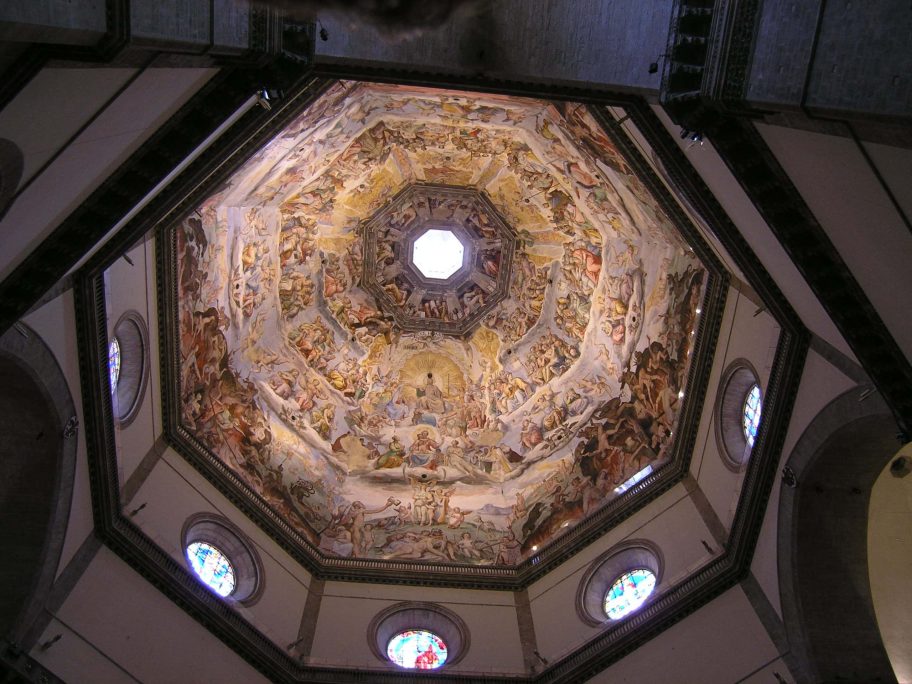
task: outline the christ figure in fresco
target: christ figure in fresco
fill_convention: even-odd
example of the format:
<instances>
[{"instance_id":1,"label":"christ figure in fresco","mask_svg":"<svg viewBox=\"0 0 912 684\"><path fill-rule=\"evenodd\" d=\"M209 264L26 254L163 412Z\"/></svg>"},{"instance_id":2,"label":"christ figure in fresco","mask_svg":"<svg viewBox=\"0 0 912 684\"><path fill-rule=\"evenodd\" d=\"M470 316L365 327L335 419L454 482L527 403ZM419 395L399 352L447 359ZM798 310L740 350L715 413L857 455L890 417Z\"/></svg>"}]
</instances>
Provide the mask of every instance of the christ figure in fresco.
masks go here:
<instances>
[{"instance_id":1,"label":"christ figure in fresco","mask_svg":"<svg viewBox=\"0 0 912 684\"><path fill-rule=\"evenodd\" d=\"M433 377L429 375L426 379L423 387L416 389L417 399L416 408L422 411L437 414L443 414L446 410L446 404L443 393L434 382Z\"/></svg>"}]
</instances>

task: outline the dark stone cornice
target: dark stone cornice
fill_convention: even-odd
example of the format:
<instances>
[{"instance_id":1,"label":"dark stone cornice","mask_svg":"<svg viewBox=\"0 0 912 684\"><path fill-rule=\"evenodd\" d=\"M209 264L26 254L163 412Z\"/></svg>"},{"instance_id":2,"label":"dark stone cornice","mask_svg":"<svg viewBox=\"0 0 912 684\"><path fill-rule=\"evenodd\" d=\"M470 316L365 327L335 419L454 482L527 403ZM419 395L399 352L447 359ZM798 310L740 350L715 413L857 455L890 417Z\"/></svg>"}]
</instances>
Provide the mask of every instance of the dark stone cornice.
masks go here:
<instances>
[{"instance_id":1,"label":"dark stone cornice","mask_svg":"<svg viewBox=\"0 0 912 684\"><path fill-rule=\"evenodd\" d=\"M862 288L809 208L751 122L726 117L711 121L706 131L717 151L735 176L814 293L890 407L900 428L902 443L908 441L912 424L912 367Z\"/></svg>"},{"instance_id":2,"label":"dark stone cornice","mask_svg":"<svg viewBox=\"0 0 912 684\"><path fill-rule=\"evenodd\" d=\"M108 233L118 221L134 207L215 129L270 79L278 79L284 75L280 69L255 70L239 68L225 68L210 81L160 129L154 134L116 171L103 183L0 283L0 332L4 331L24 314L49 289ZM255 107L235 123L236 130L256 126L266 113ZM143 212L174 200L166 192L157 196ZM124 230L111 239L120 251L128 240Z\"/></svg>"},{"instance_id":3,"label":"dark stone cornice","mask_svg":"<svg viewBox=\"0 0 912 684\"><path fill-rule=\"evenodd\" d=\"M204 56L207 66L220 67L220 72L207 83L112 174L0 283L0 335L4 332L79 262L125 215L255 92L265 87L279 90L291 87L312 63L313 25L284 23L275 10L250 10L248 49L236 55ZM108 0L106 8L107 32L95 47L33 44L4 72L0 84L0 108L4 107L46 66L60 62L105 66L116 62L151 64L166 46L130 47L129 0ZM161 66L201 66L200 56L178 54L167 59ZM250 125L267 116L258 109L245 115L239 125Z\"/></svg>"}]
</instances>

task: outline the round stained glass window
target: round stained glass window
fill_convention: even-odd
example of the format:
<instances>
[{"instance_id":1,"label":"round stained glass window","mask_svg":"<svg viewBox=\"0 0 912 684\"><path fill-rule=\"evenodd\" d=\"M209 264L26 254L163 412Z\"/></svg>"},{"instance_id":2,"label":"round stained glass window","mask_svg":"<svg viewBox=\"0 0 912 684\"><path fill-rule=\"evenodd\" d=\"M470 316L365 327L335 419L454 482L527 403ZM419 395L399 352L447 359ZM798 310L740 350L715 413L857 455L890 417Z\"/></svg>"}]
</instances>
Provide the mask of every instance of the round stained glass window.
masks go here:
<instances>
[{"instance_id":1,"label":"round stained glass window","mask_svg":"<svg viewBox=\"0 0 912 684\"><path fill-rule=\"evenodd\" d=\"M762 407L760 389L758 385L754 384L746 396L743 408L742 419L742 424L745 438L748 446L753 447L760 421Z\"/></svg>"},{"instance_id":2,"label":"round stained glass window","mask_svg":"<svg viewBox=\"0 0 912 684\"><path fill-rule=\"evenodd\" d=\"M114 337L109 344L109 370L111 391L116 393L117 384L119 379L121 364L121 356L120 345L117 337Z\"/></svg>"},{"instance_id":3,"label":"round stained glass window","mask_svg":"<svg viewBox=\"0 0 912 684\"><path fill-rule=\"evenodd\" d=\"M447 646L441 638L431 632L424 630L415 629L398 633L388 642L387 651L388 658L400 667L412 669L433 669L441 667L447 660Z\"/></svg>"},{"instance_id":4,"label":"round stained glass window","mask_svg":"<svg viewBox=\"0 0 912 684\"><path fill-rule=\"evenodd\" d=\"M649 569L639 568L628 572L619 577L611 586L605 596L604 609L610 619L617 620L622 618L639 608L644 603L655 587L656 581L655 575Z\"/></svg>"},{"instance_id":5,"label":"round stained glass window","mask_svg":"<svg viewBox=\"0 0 912 684\"><path fill-rule=\"evenodd\" d=\"M217 548L205 542L195 542L188 545L186 551L187 557L194 571L202 581L220 596L227 597L234 591L236 585L235 572L233 567L226 555Z\"/></svg>"}]
</instances>

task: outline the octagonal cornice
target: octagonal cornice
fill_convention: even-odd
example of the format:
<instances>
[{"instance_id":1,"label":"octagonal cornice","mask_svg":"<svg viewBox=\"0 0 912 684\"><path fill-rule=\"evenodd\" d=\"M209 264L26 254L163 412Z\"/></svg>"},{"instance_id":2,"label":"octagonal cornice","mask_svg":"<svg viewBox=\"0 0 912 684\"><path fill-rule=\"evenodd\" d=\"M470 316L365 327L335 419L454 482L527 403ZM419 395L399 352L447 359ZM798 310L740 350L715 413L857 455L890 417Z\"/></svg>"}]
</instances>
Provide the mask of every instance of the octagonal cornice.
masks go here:
<instances>
[{"instance_id":1,"label":"octagonal cornice","mask_svg":"<svg viewBox=\"0 0 912 684\"><path fill-rule=\"evenodd\" d=\"M243 617L209 593L132 521L121 506L110 394L107 385L107 351L103 272L127 247L153 228L159 236L159 292L163 389L178 387L176 305L173 253L168 252L173 225L228 175L228 167L237 166L253 148L272 137L292 113L284 107L246 148L233 140L212 150L224 170L213 173L208 159L192 165L176 180L185 201L169 211L144 212L125 226L115 239L95 255L77 277L75 286L81 374L86 416L86 438L97 533L104 543L208 629L275 681L359 681L364 675L342 669L304 665L281 649ZM672 587L633 618L601 633L527 681L580 681L607 666L736 583L748 569L788 423L806 347L806 331L740 235L664 133L647 105L636 98L583 92L584 99L623 108L664 160L676 185L713 226L719 239L783 327L766 394L764 419L724 554ZM192 465L315 576L322 578L519 590L540 577L685 476L695 433L682 430L675 447L684 467L665 467L619 499L593 524L581 527L530 561L492 579L488 568L472 568L465 572L439 567L439 573L414 572L420 564L404 562L392 564L394 575L336 558L324 559L264 508L264 502L217 464L180 428L179 399L167 389L163 402L166 438ZM606 131L682 230L711 273L695 347L688 396L682 409L686 423L694 426L701 411L712 351L718 331L727 275L630 141L610 121L600 105L593 108ZM542 96L541 88L511 84L511 90ZM313 94L303 90L291 95L290 103ZM377 673L376 681L386 681L388 675Z\"/></svg>"}]
</instances>

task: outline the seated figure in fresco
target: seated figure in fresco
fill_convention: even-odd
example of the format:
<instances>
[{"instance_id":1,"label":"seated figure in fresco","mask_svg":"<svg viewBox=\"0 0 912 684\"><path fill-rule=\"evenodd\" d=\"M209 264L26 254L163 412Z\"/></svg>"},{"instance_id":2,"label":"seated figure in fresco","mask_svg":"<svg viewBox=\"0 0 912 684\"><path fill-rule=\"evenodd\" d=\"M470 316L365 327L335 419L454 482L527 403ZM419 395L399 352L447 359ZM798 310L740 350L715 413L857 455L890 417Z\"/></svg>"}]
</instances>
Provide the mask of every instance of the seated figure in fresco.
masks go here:
<instances>
[{"instance_id":1,"label":"seated figure in fresco","mask_svg":"<svg viewBox=\"0 0 912 684\"><path fill-rule=\"evenodd\" d=\"M416 390L417 399L416 408L422 411L437 414L442 414L446 412L446 402L443 393L435 384L432 376L428 375L423 386Z\"/></svg>"},{"instance_id":2,"label":"seated figure in fresco","mask_svg":"<svg viewBox=\"0 0 912 684\"><path fill-rule=\"evenodd\" d=\"M436 456L440 445L430 437L428 430L422 430L417 433L416 438L409 449L408 461L411 467L425 467L433 469L436 467Z\"/></svg>"},{"instance_id":3,"label":"seated figure in fresco","mask_svg":"<svg viewBox=\"0 0 912 684\"><path fill-rule=\"evenodd\" d=\"M377 458L375 469L394 468L399 467L403 462L405 454L405 448L399 440L397 436L394 436L391 441L386 451Z\"/></svg>"}]
</instances>

